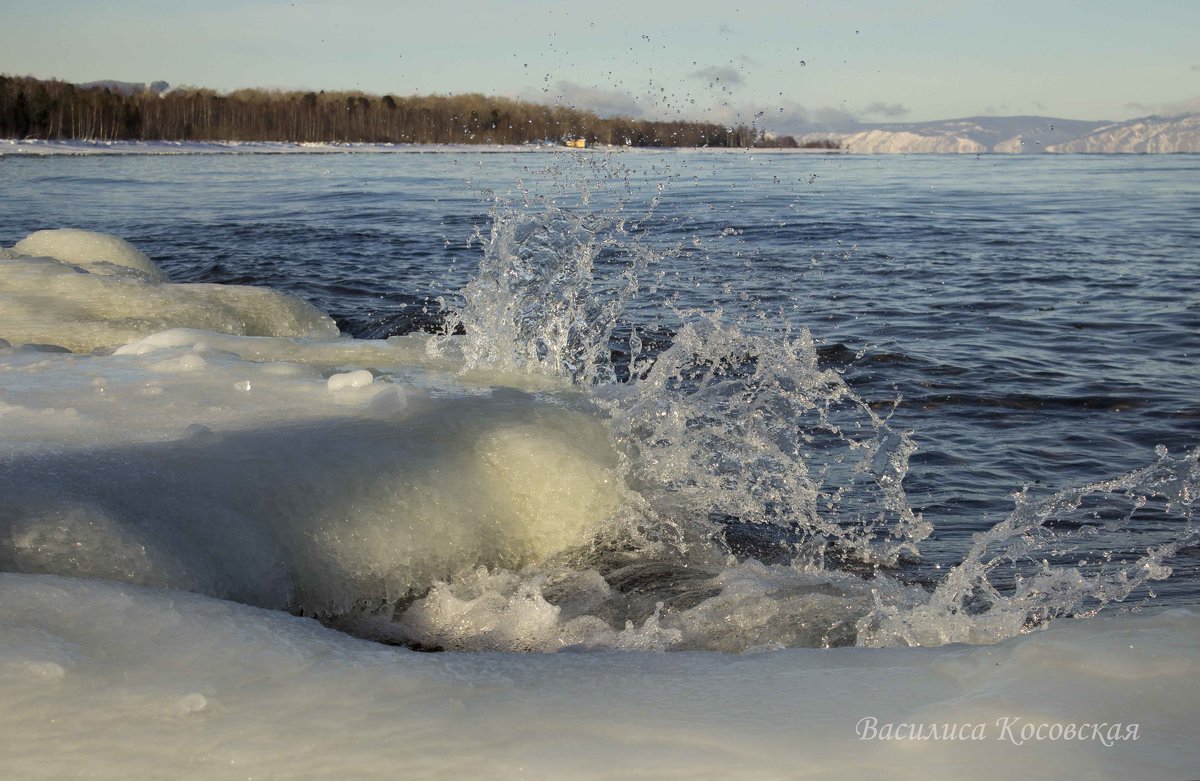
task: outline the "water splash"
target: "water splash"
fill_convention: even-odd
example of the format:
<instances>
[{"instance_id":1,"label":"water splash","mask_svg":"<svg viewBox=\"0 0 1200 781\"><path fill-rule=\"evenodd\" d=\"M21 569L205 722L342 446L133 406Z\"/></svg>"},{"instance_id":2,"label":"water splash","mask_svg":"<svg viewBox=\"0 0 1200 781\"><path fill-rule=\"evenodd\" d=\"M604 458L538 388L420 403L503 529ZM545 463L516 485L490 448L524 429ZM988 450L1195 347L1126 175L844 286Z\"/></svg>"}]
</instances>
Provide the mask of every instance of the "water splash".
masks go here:
<instances>
[{"instance_id":1,"label":"water splash","mask_svg":"<svg viewBox=\"0 0 1200 781\"><path fill-rule=\"evenodd\" d=\"M1089 618L1111 603L1125 601L1152 582L1171 576L1170 558L1200 540L1200 532L1193 523L1200 486L1200 450L1178 458L1163 454L1153 465L1107 481L1063 491L1036 503L1022 493L1010 517L976 537L967 557L931 588L906 581L904 568L864 571L799 561L777 564L733 557L714 540L684 548L606 540L519 572L477 569L450 582L438 582L428 593L374 628L375 638L438 649L554 652L562 649L709 650L735 653L789 647L872 646L935 646L953 642L992 643L1042 628L1055 618ZM1146 545L1140 552L1130 540L1130 531Z\"/></svg>"},{"instance_id":2,"label":"water splash","mask_svg":"<svg viewBox=\"0 0 1200 781\"><path fill-rule=\"evenodd\" d=\"M813 339L806 329L794 335L788 326L769 336L753 335L740 325L724 323L720 312L707 315L689 311L671 346L654 358L635 364L630 380L618 388L598 390L595 402L607 412L614 435L628 457L628 480L661 514L691 519L716 519L726 530L751 524L768 526L782 532L793 555L811 563L823 563L828 554L870 565L894 565L903 554L917 554L916 544L932 529L908 504L902 485L914 444L906 433L894 431L834 370L820 368Z\"/></svg>"},{"instance_id":3,"label":"water splash","mask_svg":"<svg viewBox=\"0 0 1200 781\"><path fill-rule=\"evenodd\" d=\"M447 320L449 332L462 328L466 333L459 345L467 366L561 377L583 386L616 381L607 347L614 327L628 300L637 293L639 277L651 254L628 240L625 221L587 213L575 213L550 205L543 214L525 214L508 207L497 207L478 273L462 292L464 305ZM597 285L596 264L616 267L616 284L605 288Z\"/></svg>"},{"instance_id":4,"label":"water splash","mask_svg":"<svg viewBox=\"0 0 1200 781\"><path fill-rule=\"evenodd\" d=\"M433 648L552 651L563 648L696 649L731 651L804 645L935 645L951 642L995 642L1066 616L1086 617L1171 574L1167 560L1198 539L1192 516L1200 485L1200 451L1178 458L1162 452L1152 466L1035 502L1023 491L1008 519L977 535L962 561L937 582L916 585L920 545L934 527L909 505L903 484L916 443L861 396L834 370L821 367L811 333L759 312L753 321L664 304L676 317L669 345L648 344L626 317L659 258L614 210L527 204L522 208L497 205L479 271L447 322L466 335L435 340L435 349L459 349L467 368L552 377L586 393L567 402L593 410L606 423L619 450L627 501L590 544L519 572L476 570L442 582L404 606L389 606L371 631L382 639Z\"/></svg>"},{"instance_id":5,"label":"water splash","mask_svg":"<svg viewBox=\"0 0 1200 781\"><path fill-rule=\"evenodd\" d=\"M1015 509L1004 521L975 536L966 557L937 584L925 605L905 610L877 601L876 609L858 623L859 643L866 645L938 645L952 642L991 643L1035 629L1063 616L1092 617L1110 603L1123 601L1150 582L1167 579L1172 573L1168 559L1200 540L1194 517L1200 492L1200 449L1176 458L1160 446L1155 463L1113 479L1062 491L1042 501L1032 501L1026 490L1017 495Z\"/></svg>"},{"instance_id":6,"label":"water splash","mask_svg":"<svg viewBox=\"0 0 1200 781\"><path fill-rule=\"evenodd\" d=\"M637 238L642 222L651 218L667 185L659 183L642 216L633 222L626 218L623 196L632 194L628 170L605 158L577 157L582 181L589 182L579 190L577 210L559 206L551 200L536 199L518 183L522 201L516 206L496 197L488 237L477 231L472 241L484 250L476 274L462 291L459 306L446 305L445 334L464 333L464 338L452 340L467 370L480 369L555 377L583 387L617 382L610 346L613 333L628 304L641 292L648 267L678 251L651 247ZM625 184L614 205L606 210L591 208L594 191L609 195L613 181ZM447 350L450 344L445 338L431 341L431 351Z\"/></svg>"}]
</instances>

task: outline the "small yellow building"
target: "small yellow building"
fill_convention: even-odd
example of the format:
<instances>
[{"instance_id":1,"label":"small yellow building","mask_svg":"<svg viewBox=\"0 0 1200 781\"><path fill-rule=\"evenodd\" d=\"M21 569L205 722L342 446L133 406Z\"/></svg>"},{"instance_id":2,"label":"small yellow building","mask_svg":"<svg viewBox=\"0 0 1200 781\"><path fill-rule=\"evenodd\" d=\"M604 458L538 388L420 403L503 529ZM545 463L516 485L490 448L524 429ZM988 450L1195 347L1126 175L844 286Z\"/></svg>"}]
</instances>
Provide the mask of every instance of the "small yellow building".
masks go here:
<instances>
[{"instance_id":1,"label":"small yellow building","mask_svg":"<svg viewBox=\"0 0 1200 781\"><path fill-rule=\"evenodd\" d=\"M577 148L581 149L586 148L586 139L582 137L578 138L569 138L564 140L565 146L572 148Z\"/></svg>"}]
</instances>

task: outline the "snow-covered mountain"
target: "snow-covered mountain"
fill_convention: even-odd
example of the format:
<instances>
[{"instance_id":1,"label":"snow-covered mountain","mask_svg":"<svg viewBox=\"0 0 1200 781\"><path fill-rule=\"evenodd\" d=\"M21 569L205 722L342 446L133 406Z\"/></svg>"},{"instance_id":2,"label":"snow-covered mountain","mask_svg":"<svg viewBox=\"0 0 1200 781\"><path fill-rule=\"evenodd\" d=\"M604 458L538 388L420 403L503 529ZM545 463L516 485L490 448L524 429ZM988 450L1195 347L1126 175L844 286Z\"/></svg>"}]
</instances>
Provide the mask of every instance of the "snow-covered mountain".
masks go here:
<instances>
[{"instance_id":1,"label":"snow-covered mountain","mask_svg":"<svg viewBox=\"0 0 1200 781\"><path fill-rule=\"evenodd\" d=\"M1175 117L1147 117L1104 126L1078 138L1051 146L1045 151L1059 153L1200 153L1200 113Z\"/></svg>"},{"instance_id":2,"label":"snow-covered mountain","mask_svg":"<svg viewBox=\"0 0 1200 781\"><path fill-rule=\"evenodd\" d=\"M1145 153L1200 152L1200 113L1177 117L1147 117L1119 123L1028 116L1006 117L975 117L919 123L890 123L867 126L857 132L809 133L803 140L836 139L843 149L852 153L1044 153Z\"/></svg>"},{"instance_id":3,"label":"snow-covered mountain","mask_svg":"<svg viewBox=\"0 0 1200 781\"><path fill-rule=\"evenodd\" d=\"M882 153L980 153L990 151L986 145L966 137L950 133L930 135L903 130L874 129L842 136L839 140L841 148L852 152L869 154Z\"/></svg>"},{"instance_id":4,"label":"snow-covered mountain","mask_svg":"<svg viewBox=\"0 0 1200 781\"><path fill-rule=\"evenodd\" d=\"M922 153L979 153L986 152L1031 153L1042 152L1050 145L1069 141L1109 123L1102 121L1084 121L1032 116L994 117L990 115L917 123L892 123L880 124L856 133L841 136L842 146L852 152L873 153L903 152Z\"/></svg>"}]
</instances>

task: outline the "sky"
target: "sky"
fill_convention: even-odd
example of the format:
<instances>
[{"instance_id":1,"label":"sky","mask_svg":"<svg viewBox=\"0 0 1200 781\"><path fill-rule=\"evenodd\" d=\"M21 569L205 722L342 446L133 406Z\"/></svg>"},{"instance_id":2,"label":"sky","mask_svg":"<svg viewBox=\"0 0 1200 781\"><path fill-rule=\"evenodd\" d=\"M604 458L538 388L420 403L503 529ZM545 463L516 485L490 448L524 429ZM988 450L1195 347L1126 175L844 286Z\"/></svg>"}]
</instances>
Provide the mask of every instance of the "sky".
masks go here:
<instances>
[{"instance_id":1,"label":"sky","mask_svg":"<svg viewBox=\"0 0 1200 781\"><path fill-rule=\"evenodd\" d=\"M854 122L921 121L989 114L1113 120L1200 108L1200 3L1189 0L1068 0L956 2L952 0L781 2L714 1L488 2L481 0L345 0L341 2L120 0L1 2L0 73L83 82L105 79L211 87L223 91L244 87L326 90L356 89L375 94L482 93L569 104L610 114L752 123L783 132L842 127Z\"/></svg>"}]
</instances>

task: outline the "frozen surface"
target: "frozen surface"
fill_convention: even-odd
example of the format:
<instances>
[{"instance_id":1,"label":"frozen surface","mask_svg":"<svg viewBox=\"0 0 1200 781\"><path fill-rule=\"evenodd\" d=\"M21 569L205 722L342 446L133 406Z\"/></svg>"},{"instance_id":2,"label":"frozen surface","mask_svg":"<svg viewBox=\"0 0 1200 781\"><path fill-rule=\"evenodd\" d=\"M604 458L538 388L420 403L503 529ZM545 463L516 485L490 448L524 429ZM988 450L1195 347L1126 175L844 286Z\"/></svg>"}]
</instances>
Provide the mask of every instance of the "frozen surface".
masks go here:
<instances>
[{"instance_id":1,"label":"frozen surface","mask_svg":"<svg viewBox=\"0 0 1200 781\"><path fill-rule=\"evenodd\" d=\"M614 511L619 495L614 452L600 426L583 414L543 403L519 390L477 393L456 379L423 369L449 360L427 358L420 336L373 343L338 338L330 320L296 299L266 289L210 285L178 285L150 279L151 262L120 239L77 231L42 231L19 243L13 252L56 252L63 258L19 256L0 261L0 331L10 346L0 346L0 427L7 447L0 463L0 569L100 577L197 591L259 605L323 614L344 613L361 600L393 598L472 566L520 566L584 541L584 534ZM139 334L174 325L206 325L212 331L174 328L131 342ZM115 349L111 355L69 355L59 350ZM213 333L305 334L305 339Z\"/></svg>"},{"instance_id":2,"label":"frozen surface","mask_svg":"<svg viewBox=\"0 0 1200 781\"><path fill-rule=\"evenodd\" d=\"M573 654L552 656L423 654L352 639L310 621L193 595L102 582L11 574L0 576L0 762L13 777L172 778L461 777L520 778L867 778L922 779L965 775L981 779L1186 778L1200 765L1192 722L1200 692L1194 650L1200 642L1200 616L1186 612L1073 622L996 646L929 649L805 649L739 656L711 654ZM859 740L855 728L866 717L885 724L965 724L982 731L983 740ZM1020 740L1023 725L1087 724L1087 740ZM1103 744L1089 725L1118 723L1121 738L1137 723L1137 738Z\"/></svg>"},{"instance_id":3,"label":"frozen surface","mask_svg":"<svg viewBox=\"0 0 1200 781\"><path fill-rule=\"evenodd\" d=\"M264 288L202 284L174 284L143 254L119 238L78 230L41 230L20 241L0 259L0 332L9 343L50 345L77 352L117 347L155 332L174 327L191 327L232 334L279 336L335 336L339 333L333 322L310 305L294 297Z\"/></svg>"},{"instance_id":4,"label":"frozen surface","mask_svg":"<svg viewBox=\"0 0 1200 781\"><path fill-rule=\"evenodd\" d=\"M121 238L105 234L75 229L57 229L34 232L16 244L12 249L14 254L35 257L50 257L94 273L117 273L129 269L140 272L145 278L156 281L166 281L166 275L143 253Z\"/></svg>"},{"instance_id":5,"label":"frozen surface","mask_svg":"<svg viewBox=\"0 0 1200 781\"><path fill-rule=\"evenodd\" d=\"M275 350L293 346L293 362L243 360L220 346L261 354L274 339L248 340L176 331L122 348L112 356L72 356L34 351L0 350L0 421L8 449L0 464L0 568L102 577L198 591L260 605L319 613L344 612L360 599L400 595L469 566L519 566L583 541L583 534L613 511L619 495L614 454L599 425L582 414L547 405L518 390L486 394L436 389L437 379L409 366L408 377L426 386L375 379L369 370L336 371L338 361L366 360L377 367L404 354L404 343L327 342L306 351L325 368L295 362L306 355L305 346L280 339Z\"/></svg>"}]
</instances>

